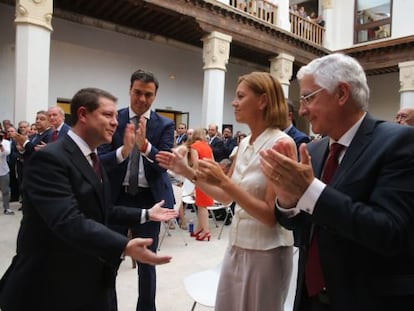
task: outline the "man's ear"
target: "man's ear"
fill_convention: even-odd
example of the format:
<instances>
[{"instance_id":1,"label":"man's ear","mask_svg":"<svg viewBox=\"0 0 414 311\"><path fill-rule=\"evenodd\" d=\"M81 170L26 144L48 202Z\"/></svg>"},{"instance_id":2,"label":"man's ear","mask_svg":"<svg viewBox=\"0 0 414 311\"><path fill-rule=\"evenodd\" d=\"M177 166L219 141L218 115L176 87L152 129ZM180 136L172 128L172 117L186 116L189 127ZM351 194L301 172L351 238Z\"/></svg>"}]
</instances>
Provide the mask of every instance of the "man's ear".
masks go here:
<instances>
[{"instance_id":1,"label":"man's ear","mask_svg":"<svg viewBox=\"0 0 414 311\"><path fill-rule=\"evenodd\" d=\"M338 100L341 106L347 102L351 95L351 87L348 83L342 82L340 82L337 88L337 94Z\"/></svg>"}]
</instances>

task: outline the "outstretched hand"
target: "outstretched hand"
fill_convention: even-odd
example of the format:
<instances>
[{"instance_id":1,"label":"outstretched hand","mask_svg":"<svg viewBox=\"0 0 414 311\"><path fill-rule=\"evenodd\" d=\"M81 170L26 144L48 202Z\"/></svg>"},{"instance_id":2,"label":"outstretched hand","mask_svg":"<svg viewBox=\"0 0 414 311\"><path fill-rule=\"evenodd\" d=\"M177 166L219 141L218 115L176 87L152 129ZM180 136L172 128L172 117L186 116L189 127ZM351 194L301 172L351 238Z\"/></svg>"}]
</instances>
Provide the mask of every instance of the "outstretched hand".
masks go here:
<instances>
[{"instance_id":1,"label":"outstretched hand","mask_svg":"<svg viewBox=\"0 0 414 311\"><path fill-rule=\"evenodd\" d=\"M184 147L180 147L172 149L172 152L165 151L161 151L156 154L156 160L159 164L159 165L165 169L170 170L179 175L186 176L186 173L191 173L191 169L188 165L186 160L186 156L188 151L187 147L183 146Z\"/></svg>"},{"instance_id":2,"label":"outstretched hand","mask_svg":"<svg viewBox=\"0 0 414 311\"><path fill-rule=\"evenodd\" d=\"M164 203L164 199L154 205L151 209L148 210L150 220L155 221L167 221L174 218L178 216L178 213L173 209L165 208L163 207Z\"/></svg>"},{"instance_id":3,"label":"outstretched hand","mask_svg":"<svg viewBox=\"0 0 414 311\"><path fill-rule=\"evenodd\" d=\"M142 263L156 265L168 263L171 261L172 257L170 256L162 256L158 255L146 247L150 246L154 241L150 238L135 238L130 240L129 240L125 248L124 253L127 256L129 256L138 261Z\"/></svg>"},{"instance_id":4,"label":"outstretched hand","mask_svg":"<svg viewBox=\"0 0 414 311\"><path fill-rule=\"evenodd\" d=\"M219 164L213 160L209 159L203 159L198 161L198 167L197 178L206 182L209 184L213 184L219 187L221 186L221 183L228 179L228 178Z\"/></svg>"}]
</instances>

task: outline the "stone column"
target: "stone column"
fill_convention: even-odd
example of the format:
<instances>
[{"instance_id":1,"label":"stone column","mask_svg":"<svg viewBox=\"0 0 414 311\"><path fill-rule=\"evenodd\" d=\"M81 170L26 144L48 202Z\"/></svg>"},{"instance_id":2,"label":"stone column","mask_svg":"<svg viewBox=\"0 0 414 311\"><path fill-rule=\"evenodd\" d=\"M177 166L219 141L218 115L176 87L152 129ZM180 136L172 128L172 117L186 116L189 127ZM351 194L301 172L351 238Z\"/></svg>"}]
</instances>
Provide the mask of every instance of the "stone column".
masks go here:
<instances>
[{"instance_id":1,"label":"stone column","mask_svg":"<svg viewBox=\"0 0 414 311\"><path fill-rule=\"evenodd\" d=\"M333 4L333 0L323 0L322 5L322 10L323 14L322 15L325 22L325 25L329 25L330 26L325 26L325 31L323 41L323 45L325 48L332 49L334 44L335 40L334 41L336 30L337 30L335 25L337 25L333 10L334 5Z\"/></svg>"},{"instance_id":2,"label":"stone column","mask_svg":"<svg viewBox=\"0 0 414 311\"><path fill-rule=\"evenodd\" d=\"M414 107L414 61L409 61L405 62L399 63L399 68L400 72L399 76L400 82L400 108L410 107Z\"/></svg>"},{"instance_id":3,"label":"stone column","mask_svg":"<svg viewBox=\"0 0 414 311\"><path fill-rule=\"evenodd\" d=\"M15 99L15 124L21 120L26 120L33 123L37 110L47 110L49 101L48 97L49 93L49 67L50 45L50 36L52 29L51 22L53 10L53 0L16 0L16 47L15 51L16 55Z\"/></svg>"},{"instance_id":4,"label":"stone column","mask_svg":"<svg viewBox=\"0 0 414 311\"><path fill-rule=\"evenodd\" d=\"M289 16L290 18L289 9L289 0L280 0L277 5L278 5L276 21L277 26L287 31L291 31Z\"/></svg>"},{"instance_id":5,"label":"stone column","mask_svg":"<svg viewBox=\"0 0 414 311\"><path fill-rule=\"evenodd\" d=\"M219 32L214 31L202 39L203 43L204 83L203 88L202 115L201 122L206 126L211 123L216 123L220 129L222 125L225 79L226 65L229 59L231 36L229 36Z\"/></svg>"},{"instance_id":6,"label":"stone column","mask_svg":"<svg viewBox=\"0 0 414 311\"><path fill-rule=\"evenodd\" d=\"M281 84L284 92L285 98L289 98L289 90L290 80L292 76L293 69L293 65L294 57L288 54L281 53L276 57L270 59L271 65L270 70L270 74L278 80Z\"/></svg>"}]
</instances>

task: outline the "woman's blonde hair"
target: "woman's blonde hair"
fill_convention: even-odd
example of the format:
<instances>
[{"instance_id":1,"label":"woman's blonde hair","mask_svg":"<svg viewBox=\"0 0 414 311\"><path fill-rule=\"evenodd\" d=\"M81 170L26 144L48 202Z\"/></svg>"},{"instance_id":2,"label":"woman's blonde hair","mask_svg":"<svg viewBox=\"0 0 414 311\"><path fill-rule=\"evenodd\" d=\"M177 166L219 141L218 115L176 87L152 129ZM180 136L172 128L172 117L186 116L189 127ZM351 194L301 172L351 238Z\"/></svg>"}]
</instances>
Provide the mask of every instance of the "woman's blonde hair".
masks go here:
<instances>
[{"instance_id":1,"label":"woman's blonde hair","mask_svg":"<svg viewBox=\"0 0 414 311\"><path fill-rule=\"evenodd\" d=\"M284 129L288 126L288 109L282 87L278 80L266 72L252 72L252 73L240 76L238 80L238 86L241 82L245 82L247 85L255 94L260 95L265 94L267 98L267 104L264 110L263 115L266 127Z\"/></svg>"}]
</instances>

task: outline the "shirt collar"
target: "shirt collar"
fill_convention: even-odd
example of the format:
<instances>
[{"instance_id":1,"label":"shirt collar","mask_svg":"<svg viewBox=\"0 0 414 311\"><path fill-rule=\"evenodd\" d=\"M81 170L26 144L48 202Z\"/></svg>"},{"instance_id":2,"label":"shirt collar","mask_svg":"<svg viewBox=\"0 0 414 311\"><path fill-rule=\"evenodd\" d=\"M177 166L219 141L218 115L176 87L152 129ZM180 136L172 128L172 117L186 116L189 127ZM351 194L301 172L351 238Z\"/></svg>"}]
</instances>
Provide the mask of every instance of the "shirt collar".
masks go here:
<instances>
[{"instance_id":1,"label":"shirt collar","mask_svg":"<svg viewBox=\"0 0 414 311\"><path fill-rule=\"evenodd\" d=\"M330 138L329 145L336 142L348 148L352 141L354 137L362 122L366 115L366 111L361 118L346 132L342 136L338 141L332 140L334 139Z\"/></svg>"},{"instance_id":2,"label":"shirt collar","mask_svg":"<svg viewBox=\"0 0 414 311\"><path fill-rule=\"evenodd\" d=\"M132 107L127 108L129 109L129 118L132 119L137 116L140 117L130 108ZM151 110L149 108L147 111L142 114L142 116L148 120L150 119L150 114Z\"/></svg>"},{"instance_id":3,"label":"shirt collar","mask_svg":"<svg viewBox=\"0 0 414 311\"><path fill-rule=\"evenodd\" d=\"M90 153L94 152L97 153L97 151L96 149L92 150L90 148L86 142L72 130L69 130L68 133L69 137L71 137L75 143L80 149L82 153L85 157L89 157Z\"/></svg>"}]
</instances>

